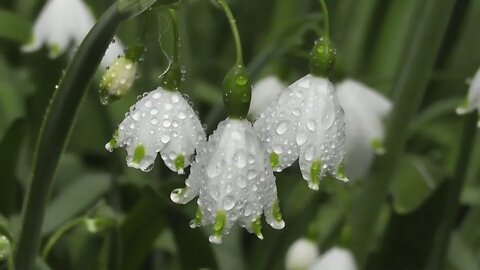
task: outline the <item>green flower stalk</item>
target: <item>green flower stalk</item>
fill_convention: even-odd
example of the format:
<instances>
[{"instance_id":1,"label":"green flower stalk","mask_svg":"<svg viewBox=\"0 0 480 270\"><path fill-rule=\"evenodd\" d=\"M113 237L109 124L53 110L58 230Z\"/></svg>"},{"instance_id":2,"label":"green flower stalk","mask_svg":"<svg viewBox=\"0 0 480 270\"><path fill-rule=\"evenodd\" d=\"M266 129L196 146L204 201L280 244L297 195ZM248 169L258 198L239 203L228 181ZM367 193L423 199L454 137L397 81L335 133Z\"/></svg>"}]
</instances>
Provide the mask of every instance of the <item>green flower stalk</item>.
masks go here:
<instances>
[{"instance_id":1,"label":"green flower stalk","mask_svg":"<svg viewBox=\"0 0 480 270\"><path fill-rule=\"evenodd\" d=\"M235 64L226 75L223 82L223 88L224 92L223 99L228 113L231 118L240 119L246 119L250 105L252 88L252 85L246 69L243 63L243 55L240 37L238 29L236 25L236 21L229 7L224 0L217 0L217 2L223 9L228 19L235 42L236 50L236 62Z\"/></svg>"}]
</instances>

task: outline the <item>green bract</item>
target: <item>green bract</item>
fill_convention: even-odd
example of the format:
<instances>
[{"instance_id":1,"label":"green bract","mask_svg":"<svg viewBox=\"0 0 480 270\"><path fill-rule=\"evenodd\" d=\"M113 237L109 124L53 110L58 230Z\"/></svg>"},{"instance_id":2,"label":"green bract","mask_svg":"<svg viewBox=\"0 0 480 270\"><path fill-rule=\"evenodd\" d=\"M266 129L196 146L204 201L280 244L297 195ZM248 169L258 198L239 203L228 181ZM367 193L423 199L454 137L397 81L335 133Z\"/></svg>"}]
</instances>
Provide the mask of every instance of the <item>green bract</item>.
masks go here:
<instances>
[{"instance_id":1,"label":"green bract","mask_svg":"<svg viewBox=\"0 0 480 270\"><path fill-rule=\"evenodd\" d=\"M322 37L316 41L310 53L310 74L320 77L326 77L330 72L333 68L335 63L336 52L334 47L329 38Z\"/></svg>"},{"instance_id":2,"label":"green bract","mask_svg":"<svg viewBox=\"0 0 480 270\"><path fill-rule=\"evenodd\" d=\"M226 105L227 111L230 117L233 118L243 119L247 117L248 110L250 105L252 85L250 79L244 66L242 65L236 65L228 72L224 79L223 84L224 93L223 98Z\"/></svg>"}]
</instances>

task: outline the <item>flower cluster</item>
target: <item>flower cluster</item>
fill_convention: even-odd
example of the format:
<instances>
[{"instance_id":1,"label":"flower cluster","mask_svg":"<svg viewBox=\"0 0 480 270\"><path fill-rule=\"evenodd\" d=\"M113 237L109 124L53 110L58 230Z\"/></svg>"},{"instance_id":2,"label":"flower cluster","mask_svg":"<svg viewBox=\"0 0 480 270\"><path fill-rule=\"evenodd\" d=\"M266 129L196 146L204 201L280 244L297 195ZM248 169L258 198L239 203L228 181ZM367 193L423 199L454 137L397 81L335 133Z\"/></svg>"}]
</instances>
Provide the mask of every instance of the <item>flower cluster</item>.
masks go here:
<instances>
[{"instance_id":1,"label":"flower cluster","mask_svg":"<svg viewBox=\"0 0 480 270\"><path fill-rule=\"evenodd\" d=\"M178 174L184 174L187 166L192 165L184 188L175 189L170 196L172 201L179 204L185 204L197 197L198 210L190 227L211 225L214 229L209 241L220 244L223 235L228 234L234 224L238 223L262 240L262 214L272 228L281 229L285 226L280 209L274 172L280 172L298 160L301 173L311 189L318 190L321 178L332 176L342 181L348 181L346 171L354 177L361 177L367 170L374 152L382 152L381 143L383 139L383 121L392 106L388 101L364 85L350 80L340 83L337 90L327 76L335 64L335 50L328 36L328 23L325 24L326 36L318 39L310 54L310 73L287 87L277 78L272 76L258 82L253 89L246 69L243 64L241 44L234 18L225 0L216 0L227 16L234 35L237 59L223 81L224 101L229 117L220 123L208 140L199 118L186 97L179 92L183 71L179 62L180 40L175 12L170 10L174 45L173 56L168 69L161 77L160 87L142 95L136 104L132 106L105 148L110 152L115 148L125 148L127 152L126 162L128 166L147 172L152 170L158 153L167 167ZM44 45L49 46L51 58L66 52L71 44L78 46L94 24L94 17L82 0L48 0L35 23L33 43L22 47L27 52L38 50ZM103 76L99 90L101 102L105 105L126 95L134 85L138 68L146 50L143 44L135 44L122 51L122 45L118 42L111 44L103 63L110 66ZM319 250L314 250L303 257L315 258ZM298 249L309 244L301 242ZM247 120L247 116L254 118L253 123Z\"/></svg>"}]
</instances>

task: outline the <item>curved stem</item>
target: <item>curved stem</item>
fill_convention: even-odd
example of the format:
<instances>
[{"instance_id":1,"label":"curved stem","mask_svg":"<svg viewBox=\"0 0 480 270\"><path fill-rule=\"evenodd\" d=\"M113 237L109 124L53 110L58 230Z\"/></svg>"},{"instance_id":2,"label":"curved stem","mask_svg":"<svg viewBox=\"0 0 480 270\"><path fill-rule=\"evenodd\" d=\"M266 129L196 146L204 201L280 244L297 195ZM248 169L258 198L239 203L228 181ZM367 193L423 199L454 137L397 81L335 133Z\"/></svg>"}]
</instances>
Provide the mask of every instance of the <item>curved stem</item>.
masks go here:
<instances>
[{"instance_id":1,"label":"curved stem","mask_svg":"<svg viewBox=\"0 0 480 270\"><path fill-rule=\"evenodd\" d=\"M46 260L51 250L61 237L69 230L82 223L84 223L85 219L84 217L80 217L69 221L67 222L56 231L50 238L46 244L43 250L41 255L44 260Z\"/></svg>"},{"instance_id":2,"label":"curved stem","mask_svg":"<svg viewBox=\"0 0 480 270\"><path fill-rule=\"evenodd\" d=\"M242 50L240 37L238 29L236 23L236 21L230 8L226 2L225 0L217 0L217 1L223 9L229 21L232 33L233 33L236 49L236 57L237 55L236 64L238 65L242 65L243 67L243 54Z\"/></svg>"},{"instance_id":3,"label":"curved stem","mask_svg":"<svg viewBox=\"0 0 480 270\"><path fill-rule=\"evenodd\" d=\"M330 37L329 26L329 16L327 7L325 3L325 0L319 0L320 6L321 6L321 10L323 15L324 33L327 39L328 38Z\"/></svg>"},{"instance_id":4,"label":"curved stem","mask_svg":"<svg viewBox=\"0 0 480 270\"><path fill-rule=\"evenodd\" d=\"M32 174L24 207L21 231L14 252L14 262L17 270L32 270L40 243L41 231L47 203L58 163L67 141L68 136L73 125L79 107L90 81L94 75L99 64L114 35L119 24L132 14L126 13L120 13L117 4L113 4L102 16L84 39L55 92L45 114L37 143Z\"/></svg>"},{"instance_id":5,"label":"curved stem","mask_svg":"<svg viewBox=\"0 0 480 270\"><path fill-rule=\"evenodd\" d=\"M179 64L180 46L180 38L179 31L178 22L175 10L171 9L169 9L169 13L171 18L172 26L173 39L174 43L173 50L173 63L178 64Z\"/></svg>"}]
</instances>

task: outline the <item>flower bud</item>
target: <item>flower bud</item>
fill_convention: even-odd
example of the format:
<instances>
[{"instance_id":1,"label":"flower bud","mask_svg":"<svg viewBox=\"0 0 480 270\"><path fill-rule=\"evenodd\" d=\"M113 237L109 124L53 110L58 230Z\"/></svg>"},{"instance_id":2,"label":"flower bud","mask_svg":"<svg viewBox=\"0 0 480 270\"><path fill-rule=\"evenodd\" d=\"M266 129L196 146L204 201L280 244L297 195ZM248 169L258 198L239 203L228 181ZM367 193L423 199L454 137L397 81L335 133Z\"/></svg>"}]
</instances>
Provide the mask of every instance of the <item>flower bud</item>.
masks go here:
<instances>
[{"instance_id":1,"label":"flower bud","mask_svg":"<svg viewBox=\"0 0 480 270\"><path fill-rule=\"evenodd\" d=\"M105 73L100 84L100 100L102 104L106 105L125 96L131 88L136 78L137 68L137 64L144 52L144 47L141 45L134 45L125 50L125 55L118 58L109 68Z\"/></svg>"}]
</instances>

